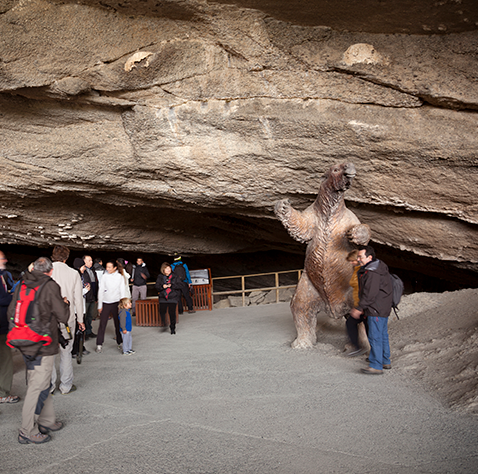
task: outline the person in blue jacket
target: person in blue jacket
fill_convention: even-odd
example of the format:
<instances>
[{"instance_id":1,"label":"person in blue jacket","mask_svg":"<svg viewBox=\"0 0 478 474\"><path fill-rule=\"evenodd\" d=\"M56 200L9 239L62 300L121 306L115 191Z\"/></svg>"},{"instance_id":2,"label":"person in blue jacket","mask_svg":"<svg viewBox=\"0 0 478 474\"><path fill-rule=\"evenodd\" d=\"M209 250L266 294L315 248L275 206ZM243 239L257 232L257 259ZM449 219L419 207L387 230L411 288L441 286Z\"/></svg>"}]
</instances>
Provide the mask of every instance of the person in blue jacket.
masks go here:
<instances>
[{"instance_id":1,"label":"person in blue jacket","mask_svg":"<svg viewBox=\"0 0 478 474\"><path fill-rule=\"evenodd\" d=\"M123 355L131 355L136 352L132 349L132 320L131 313L132 303L131 299L127 298L122 298L120 301L118 306L119 312L118 316L119 320L119 324L123 339Z\"/></svg>"},{"instance_id":2,"label":"person in blue jacket","mask_svg":"<svg viewBox=\"0 0 478 474\"><path fill-rule=\"evenodd\" d=\"M195 313L192 299L190 293L190 288L192 283L189 271L187 264L183 263L181 256L177 256L171 266L173 273L178 276L181 282L181 291L182 295L185 299L187 304L189 313ZM183 315L183 309L182 300L183 299L179 298L178 305L178 313Z\"/></svg>"},{"instance_id":3,"label":"person in blue jacket","mask_svg":"<svg viewBox=\"0 0 478 474\"><path fill-rule=\"evenodd\" d=\"M11 290L13 285L13 280L11 275L5 268L7 260L4 253L0 251L0 403L15 403L19 401L19 397L10 394L13 378L13 361L10 347L6 346L6 341L9 325L7 315L7 310L12 298Z\"/></svg>"}]
</instances>

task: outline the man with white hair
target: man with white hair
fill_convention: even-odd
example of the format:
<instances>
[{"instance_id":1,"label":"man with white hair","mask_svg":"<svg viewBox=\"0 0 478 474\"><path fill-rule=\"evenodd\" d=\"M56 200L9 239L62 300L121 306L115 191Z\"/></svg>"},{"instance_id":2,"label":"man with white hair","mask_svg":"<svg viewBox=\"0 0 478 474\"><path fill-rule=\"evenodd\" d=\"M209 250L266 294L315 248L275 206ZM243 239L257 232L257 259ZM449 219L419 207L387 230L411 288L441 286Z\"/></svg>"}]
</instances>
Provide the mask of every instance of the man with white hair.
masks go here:
<instances>
[{"instance_id":1,"label":"man with white hair","mask_svg":"<svg viewBox=\"0 0 478 474\"><path fill-rule=\"evenodd\" d=\"M52 261L45 257L41 257L34 262L32 271L25 272L23 281L16 287L14 295L8 309L8 318L13 319L17 313L17 302L25 303L22 299L23 292L27 293L35 291L36 296L34 302L38 310L41 326L47 329L49 334L45 335L42 331L44 339L47 335L50 339L50 343L43 345L43 341L20 347L27 369L27 388L22 413L22 423L18 438L20 444L40 444L52 440L48 432L60 430L63 426L62 422L57 422L50 393L51 379L55 356L58 352L59 340L58 324L67 322L70 314L68 301L62 297L59 286L51 278L53 271Z\"/></svg>"}]
</instances>

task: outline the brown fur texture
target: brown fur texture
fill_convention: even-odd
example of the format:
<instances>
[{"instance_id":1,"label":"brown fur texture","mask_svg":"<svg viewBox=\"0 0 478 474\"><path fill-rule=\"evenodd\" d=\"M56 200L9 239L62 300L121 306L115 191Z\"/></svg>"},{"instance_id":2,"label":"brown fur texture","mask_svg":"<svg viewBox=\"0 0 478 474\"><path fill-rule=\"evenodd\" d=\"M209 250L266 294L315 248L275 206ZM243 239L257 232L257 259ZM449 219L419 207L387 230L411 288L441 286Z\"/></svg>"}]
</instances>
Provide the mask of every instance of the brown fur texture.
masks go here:
<instances>
[{"instance_id":1,"label":"brown fur texture","mask_svg":"<svg viewBox=\"0 0 478 474\"><path fill-rule=\"evenodd\" d=\"M365 225L361 225L357 217L345 206L344 193L349 188L356 173L354 165L349 163L334 166L324 175L316 201L302 212L293 209L288 199L276 203L274 211L292 237L301 242L308 243L306 253L304 270L291 303L291 307L298 336L291 346L295 348L308 348L313 346L317 339L316 335L317 313L322 310L327 311L331 317L342 318L353 305L351 289L349 285L353 268L346 259L347 255L354 247L350 244L365 245L370 239L370 229Z\"/></svg>"}]
</instances>

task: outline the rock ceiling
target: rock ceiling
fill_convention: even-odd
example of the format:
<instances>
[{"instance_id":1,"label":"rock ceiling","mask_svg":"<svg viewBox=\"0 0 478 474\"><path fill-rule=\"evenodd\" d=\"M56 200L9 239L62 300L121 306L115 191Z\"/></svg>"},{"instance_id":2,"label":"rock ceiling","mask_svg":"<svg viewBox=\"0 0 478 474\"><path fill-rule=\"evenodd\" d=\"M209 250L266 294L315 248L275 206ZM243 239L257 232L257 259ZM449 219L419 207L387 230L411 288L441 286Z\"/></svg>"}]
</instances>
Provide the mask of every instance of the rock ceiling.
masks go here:
<instances>
[{"instance_id":1,"label":"rock ceiling","mask_svg":"<svg viewBox=\"0 0 478 474\"><path fill-rule=\"evenodd\" d=\"M478 171L478 33L478 2L465 0L423 1L218 1L95 1L0 0L0 242L41 246L61 242L73 248L123 249L154 252L221 253L269 249L299 250L271 213L277 199L289 198L296 207L306 207L314 197L322 174L335 162L352 161L359 171L347 198L348 206L372 228L377 243L478 273Z\"/></svg>"}]
</instances>

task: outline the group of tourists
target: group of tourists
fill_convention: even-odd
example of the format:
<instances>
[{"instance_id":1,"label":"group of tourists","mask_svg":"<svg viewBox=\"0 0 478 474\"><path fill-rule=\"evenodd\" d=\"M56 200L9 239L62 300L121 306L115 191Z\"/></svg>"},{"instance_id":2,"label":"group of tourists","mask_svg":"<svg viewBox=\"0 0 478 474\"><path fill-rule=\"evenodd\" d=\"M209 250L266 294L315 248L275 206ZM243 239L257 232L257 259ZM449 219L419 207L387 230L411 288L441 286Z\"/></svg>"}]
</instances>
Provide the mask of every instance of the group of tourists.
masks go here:
<instances>
[{"instance_id":1,"label":"group of tourists","mask_svg":"<svg viewBox=\"0 0 478 474\"><path fill-rule=\"evenodd\" d=\"M11 394L13 367L10 346L21 350L27 368L27 386L18 441L23 444L39 444L51 440L50 433L61 429L64 425L56 420L51 397L57 389L62 394L68 394L76 390L73 380L73 359L81 353L86 356L89 352L83 347L83 333L87 339L96 338L96 353L102 353L108 319L113 319L115 330L115 342L124 356L135 354L132 345L132 319L138 299L146 299L147 284L150 274L142 258L138 257L135 264L129 264L123 258L107 262L105 267L100 259L93 260L89 255L74 260L74 268L68 267L69 249L63 246L55 246L51 258L39 257L15 284L11 275L5 268L6 258L0 251L0 403L18 403L19 397ZM354 307L350 310L346 325L353 346L349 356L361 355L365 350L359 345L358 330L362 322L366 323L368 339L370 344L369 367L361 370L367 374L380 374L391 367L387 326L393 300L393 284L387 265L376 258L374 249L369 245L349 254L348 259L355 267L351 285L354 289ZM184 296L190 313L194 312L189 288L191 281L189 270L177 255L172 263L162 263L155 285L158 294L159 311L162 322L169 313L171 335L176 334L176 309L182 312L181 296ZM99 314L98 334L93 333L92 324ZM72 345L72 331L76 324L78 329L73 332L80 336ZM54 360L59 353L60 359L58 376Z\"/></svg>"},{"instance_id":2,"label":"group of tourists","mask_svg":"<svg viewBox=\"0 0 478 474\"><path fill-rule=\"evenodd\" d=\"M135 354L132 345L132 319L137 301L147 297L147 281L151 276L143 259L138 257L135 264L130 264L122 258L106 262L105 268L101 259L93 259L88 255L75 259L72 268L66 264L70 254L69 249L62 245L53 247L52 258L41 257L31 264L16 284L5 266L7 261L4 254L0 253L0 403L17 403L20 397L10 394L13 377L13 362L10 348L18 348L22 354L27 368L27 387L22 414L22 424L17 441L23 444L39 444L51 440L49 432L60 430L64 425L56 421L51 397L57 390L62 394L69 394L77 389L73 382L73 360L80 355L88 355L89 351L84 348L84 340L96 338L96 353L102 353L108 320L113 319L115 330L115 343L125 357ZM163 263L155 287L158 293L159 312L163 322L169 312L171 335L176 334L176 309L183 313L181 297L185 297L189 312L195 313L190 292L191 278L187 265L183 263L180 256L176 256L173 264ZM100 317L97 334L93 332L92 321ZM60 361L58 375L55 362L58 353Z\"/></svg>"}]
</instances>

